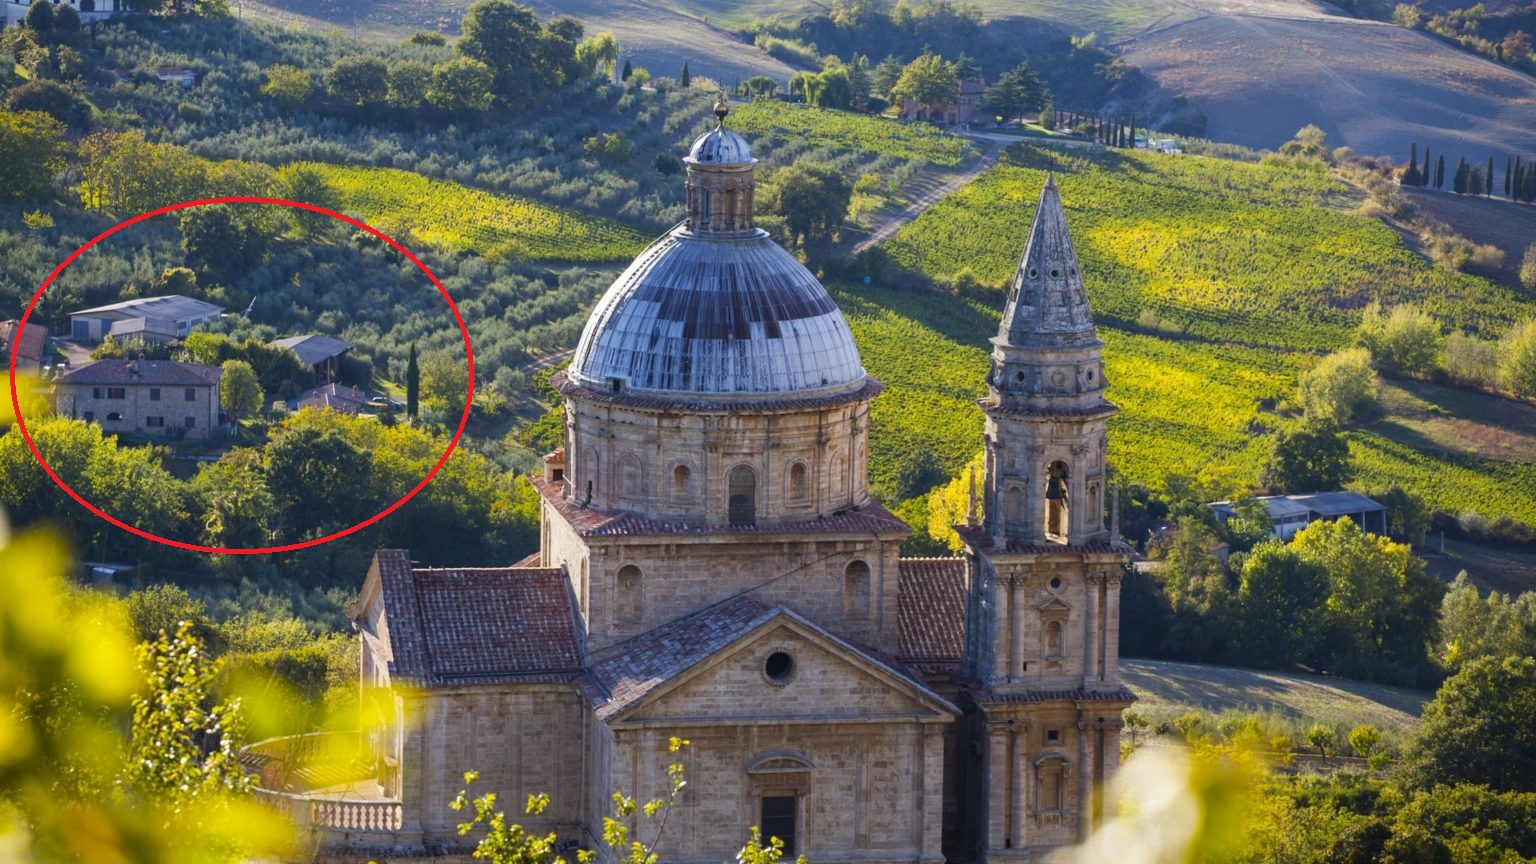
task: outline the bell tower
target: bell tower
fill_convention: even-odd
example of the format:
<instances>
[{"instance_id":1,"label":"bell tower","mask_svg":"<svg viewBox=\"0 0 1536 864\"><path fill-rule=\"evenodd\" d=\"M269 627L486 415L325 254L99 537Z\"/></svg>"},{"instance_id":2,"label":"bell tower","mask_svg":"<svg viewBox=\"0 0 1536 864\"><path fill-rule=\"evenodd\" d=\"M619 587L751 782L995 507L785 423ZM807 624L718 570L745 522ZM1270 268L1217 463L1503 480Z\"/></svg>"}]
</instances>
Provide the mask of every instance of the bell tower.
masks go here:
<instances>
[{"instance_id":1,"label":"bell tower","mask_svg":"<svg viewBox=\"0 0 1536 864\"><path fill-rule=\"evenodd\" d=\"M984 400L986 465L986 527L994 542L1079 544L1109 537L1104 522L1106 421L1118 410L1104 398L1105 385L1100 341L1096 336L1080 271L1054 178L1050 176L1043 191L1023 256L1013 281L997 337L993 338L988 398Z\"/></svg>"},{"instance_id":2,"label":"bell tower","mask_svg":"<svg viewBox=\"0 0 1536 864\"><path fill-rule=\"evenodd\" d=\"M1106 423L1117 410L1106 398L1101 351L1055 178L1048 176L992 348L987 397L979 402L985 414L985 522L958 527L971 561L967 616L967 672L972 676L969 745L984 755L978 799L986 803L967 832L988 861L1034 861L1042 851L1075 842L1089 831L1099 810L1097 794L1117 766L1122 712L1135 697L1119 682L1118 649L1120 573L1131 551L1106 528L1104 516Z\"/></svg>"}]
</instances>

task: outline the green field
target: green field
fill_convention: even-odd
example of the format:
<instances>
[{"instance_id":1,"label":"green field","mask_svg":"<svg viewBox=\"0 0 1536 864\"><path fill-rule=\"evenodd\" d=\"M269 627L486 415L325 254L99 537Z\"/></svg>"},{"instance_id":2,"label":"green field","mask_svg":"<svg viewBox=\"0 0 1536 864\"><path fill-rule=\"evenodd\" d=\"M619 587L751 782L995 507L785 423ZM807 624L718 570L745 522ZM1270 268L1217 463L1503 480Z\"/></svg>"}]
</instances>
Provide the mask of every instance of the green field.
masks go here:
<instances>
[{"instance_id":1,"label":"green field","mask_svg":"<svg viewBox=\"0 0 1536 864\"><path fill-rule=\"evenodd\" d=\"M615 222L518 197L499 195L397 169L306 163L318 170L342 198L342 210L390 234L404 229L429 244L453 251L472 252L511 259L595 262L620 261L634 257L649 241L641 231Z\"/></svg>"},{"instance_id":2,"label":"green field","mask_svg":"<svg viewBox=\"0 0 1536 864\"><path fill-rule=\"evenodd\" d=\"M1419 302L1449 325L1496 333L1516 318L1536 311L1504 285L1435 268L1403 246L1397 234L1375 220L1346 215L1327 206L1346 197L1343 185L1316 171L1188 157L1109 153L1086 158L1024 145L1019 164L998 167L931 209L893 238L886 248L897 263L935 282L946 283L963 270L1000 289L1012 276L1048 165L1055 167L1102 337L1111 399L1123 409L1111 423L1110 458L1127 479L1158 486L1167 474L1203 476L1240 487L1254 484L1270 443L1267 433L1287 422L1274 408L1293 397L1297 375L1323 352L1348 343L1362 307L1371 300ZM1002 301L984 303L931 293L877 287L844 288L838 295L863 350L866 366L890 388L877 404L870 476L886 496L912 494L915 453L932 452L939 472L952 475L979 450L981 420L972 402L981 392L989 337L995 334ZM1364 488L1403 483L1438 508L1536 522L1536 465L1452 451L1433 438L1391 426L1387 420L1349 433Z\"/></svg>"},{"instance_id":3,"label":"green field","mask_svg":"<svg viewBox=\"0 0 1536 864\"><path fill-rule=\"evenodd\" d=\"M756 101L735 108L727 121L730 127L753 138L787 136L803 137L813 144L834 146L875 155L884 155L946 167L955 167L974 149L966 138L945 133L937 127L926 123L901 123L879 117L772 101Z\"/></svg>"}]
</instances>

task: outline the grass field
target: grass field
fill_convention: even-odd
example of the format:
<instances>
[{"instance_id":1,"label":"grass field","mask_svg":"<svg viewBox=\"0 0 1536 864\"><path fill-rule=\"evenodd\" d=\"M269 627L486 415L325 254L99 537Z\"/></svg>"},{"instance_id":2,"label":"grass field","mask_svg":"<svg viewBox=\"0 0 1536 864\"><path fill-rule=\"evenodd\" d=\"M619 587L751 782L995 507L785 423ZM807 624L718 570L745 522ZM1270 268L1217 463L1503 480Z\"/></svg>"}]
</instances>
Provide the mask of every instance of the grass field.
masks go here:
<instances>
[{"instance_id":1,"label":"grass field","mask_svg":"<svg viewBox=\"0 0 1536 864\"><path fill-rule=\"evenodd\" d=\"M1134 710L1150 718L1174 715L1193 709L1217 713L1229 710L1260 710L1274 712L1289 718L1348 728L1360 724L1369 724L1385 730L1408 730L1416 727L1424 703L1434 695L1428 692L1338 679L1164 661L1122 659L1120 666L1125 683L1139 698Z\"/></svg>"},{"instance_id":2,"label":"grass field","mask_svg":"<svg viewBox=\"0 0 1536 864\"><path fill-rule=\"evenodd\" d=\"M1517 279L1523 255L1527 247L1536 244L1536 206L1509 203L1505 200L1464 196L1433 190L1404 187L1413 205L1423 214L1443 222L1474 243L1494 245L1505 252L1504 260L1497 272L1503 280L1512 282ZM1505 165L1499 162L1495 167L1496 184L1501 194Z\"/></svg>"},{"instance_id":3,"label":"grass field","mask_svg":"<svg viewBox=\"0 0 1536 864\"><path fill-rule=\"evenodd\" d=\"M828 145L948 167L956 166L975 149L966 138L945 133L938 127L925 123L904 124L878 117L771 101L759 101L741 105L733 110L729 119L730 127L751 137L800 136L817 145Z\"/></svg>"},{"instance_id":4,"label":"grass field","mask_svg":"<svg viewBox=\"0 0 1536 864\"><path fill-rule=\"evenodd\" d=\"M595 262L619 261L634 257L649 240L636 229L615 222L512 196L498 195L396 169L306 163L318 170L343 199L343 211L356 215L387 233L403 228L430 244L453 251L474 252L513 259Z\"/></svg>"},{"instance_id":5,"label":"grass field","mask_svg":"<svg viewBox=\"0 0 1536 864\"><path fill-rule=\"evenodd\" d=\"M1101 158L1063 157L1055 163L1104 346L1110 398L1123 409L1110 425L1110 459L1128 479L1156 486L1170 473L1251 485L1270 446L1266 433L1287 421L1273 412L1276 404L1293 398L1297 375L1325 351L1347 344L1361 308L1373 298L1421 302L1451 324L1494 331L1535 310L1510 289L1487 280L1440 271L1403 247L1396 233L1377 221L1337 213L1322 203L1340 198L1336 182L1309 171L1187 157L1109 154ZM980 415L975 407L1002 304L861 285L842 288L837 296L860 342L867 368L890 387L876 404L870 476L887 495L914 474L913 453L932 452L940 472L952 475L979 449ZM1532 445L1530 412L1496 398L1417 388L1388 390L1388 417L1349 436L1365 488L1402 483L1442 509L1536 521L1536 465L1521 460ZM931 209L896 236L887 249L900 264L942 282L963 268L992 285L1008 280L1019 256L1045 172L1038 167L1003 166ZM1458 452L1454 442L1476 430L1479 450ZM1048 158L1035 148L1026 148L1025 160Z\"/></svg>"}]
</instances>

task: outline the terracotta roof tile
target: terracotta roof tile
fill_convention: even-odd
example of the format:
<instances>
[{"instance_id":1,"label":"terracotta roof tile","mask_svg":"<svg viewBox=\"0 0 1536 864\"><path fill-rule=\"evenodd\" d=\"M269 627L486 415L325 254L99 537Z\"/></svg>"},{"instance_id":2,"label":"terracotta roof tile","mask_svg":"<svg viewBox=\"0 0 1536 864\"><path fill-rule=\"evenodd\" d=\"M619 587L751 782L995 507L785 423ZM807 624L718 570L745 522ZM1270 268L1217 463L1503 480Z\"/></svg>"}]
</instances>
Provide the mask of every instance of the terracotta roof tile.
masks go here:
<instances>
[{"instance_id":1,"label":"terracotta roof tile","mask_svg":"<svg viewBox=\"0 0 1536 864\"><path fill-rule=\"evenodd\" d=\"M997 547L985 527L972 527L960 525L954 529L970 547L978 551L1001 552L1012 554L1044 554L1064 552L1095 554L1115 553L1129 555L1134 551L1128 544L1105 539L1076 544L1066 544L1050 542L1028 543L1010 540L1002 547Z\"/></svg>"},{"instance_id":2,"label":"terracotta roof tile","mask_svg":"<svg viewBox=\"0 0 1536 864\"><path fill-rule=\"evenodd\" d=\"M774 617L780 611L747 596L738 596L642 634L594 655L588 674L588 694L593 700L598 718L606 719L623 711L668 681L714 654Z\"/></svg>"},{"instance_id":3,"label":"terracotta roof tile","mask_svg":"<svg viewBox=\"0 0 1536 864\"><path fill-rule=\"evenodd\" d=\"M898 632L901 657L905 660L929 663L936 661L959 661L965 652L965 589L967 569L965 558L922 558L899 560Z\"/></svg>"},{"instance_id":4,"label":"terracotta roof tile","mask_svg":"<svg viewBox=\"0 0 1536 864\"><path fill-rule=\"evenodd\" d=\"M56 379L59 384L84 385L212 386L217 384L222 373L220 368L168 361L121 359L96 361L67 372Z\"/></svg>"},{"instance_id":5,"label":"terracotta roof tile","mask_svg":"<svg viewBox=\"0 0 1536 864\"><path fill-rule=\"evenodd\" d=\"M29 360L35 363L40 362L45 349L47 332L46 328L29 322L23 330L19 321L12 320L0 322L0 357L0 365L9 366L13 340L17 331L22 331L18 353L20 359Z\"/></svg>"},{"instance_id":6,"label":"terracotta roof tile","mask_svg":"<svg viewBox=\"0 0 1536 864\"><path fill-rule=\"evenodd\" d=\"M1080 688L1061 690L1028 690L1020 692L1003 694L995 693L982 693L977 695L977 702L1029 703L1064 700L1078 702L1135 702L1137 697L1129 688L1121 687L1115 690L1103 691L1091 691Z\"/></svg>"},{"instance_id":7,"label":"terracotta roof tile","mask_svg":"<svg viewBox=\"0 0 1536 864\"><path fill-rule=\"evenodd\" d=\"M405 551L384 549L377 554L396 676L427 686L498 682L510 680L573 680L582 668L581 650L570 593L562 570L549 568L412 569Z\"/></svg>"},{"instance_id":8,"label":"terracotta roof tile","mask_svg":"<svg viewBox=\"0 0 1536 864\"><path fill-rule=\"evenodd\" d=\"M584 537L645 536L774 535L818 532L839 533L847 532L906 533L909 527L877 502L871 501L863 507L841 512L825 518L814 518L791 523L747 525L715 525L667 522L627 513L584 508L562 496L562 484L534 476L531 481L540 494Z\"/></svg>"}]
</instances>

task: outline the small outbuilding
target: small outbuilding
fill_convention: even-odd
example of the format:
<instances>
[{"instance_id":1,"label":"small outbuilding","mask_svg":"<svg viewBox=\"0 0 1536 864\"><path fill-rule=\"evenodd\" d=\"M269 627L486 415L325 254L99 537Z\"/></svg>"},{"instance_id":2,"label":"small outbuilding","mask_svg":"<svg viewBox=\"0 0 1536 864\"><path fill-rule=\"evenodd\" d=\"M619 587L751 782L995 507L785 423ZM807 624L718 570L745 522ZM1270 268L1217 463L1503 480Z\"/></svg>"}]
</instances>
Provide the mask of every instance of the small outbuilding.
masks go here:
<instances>
[{"instance_id":1,"label":"small outbuilding","mask_svg":"<svg viewBox=\"0 0 1536 864\"><path fill-rule=\"evenodd\" d=\"M342 355L353 347L351 343L341 339L325 335L309 334L275 340L272 345L292 350L304 365L312 369L316 385L322 385L335 381L340 372L340 363Z\"/></svg>"},{"instance_id":2,"label":"small outbuilding","mask_svg":"<svg viewBox=\"0 0 1536 864\"><path fill-rule=\"evenodd\" d=\"M1387 533L1386 507L1361 494L1347 490L1282 496L1268 496L1255 499L1264 504L1272 523L1271 538L1288 541L1295 533L1315 521L1349 518L1367 532L1382 535ZM1236 513L1229 500L1209 504L1223 524Z\"/></svg>"},{"instance_id":3,"label":"small outbuilding","mask_svg":"<svg viewBox=\"0 0 1536 864\"><path fill-rule=\"evenodd\" d=\"M225 307L182 295L169 295L158 297L137 298L71 313L71 337L75 342L98 342L106 335L114 332L114 324L144 319L143 328L154 328L156 332L165 329L174 329L174 338L183 339L197 326L219 320Z\"/></svg>"}]
</instances>

